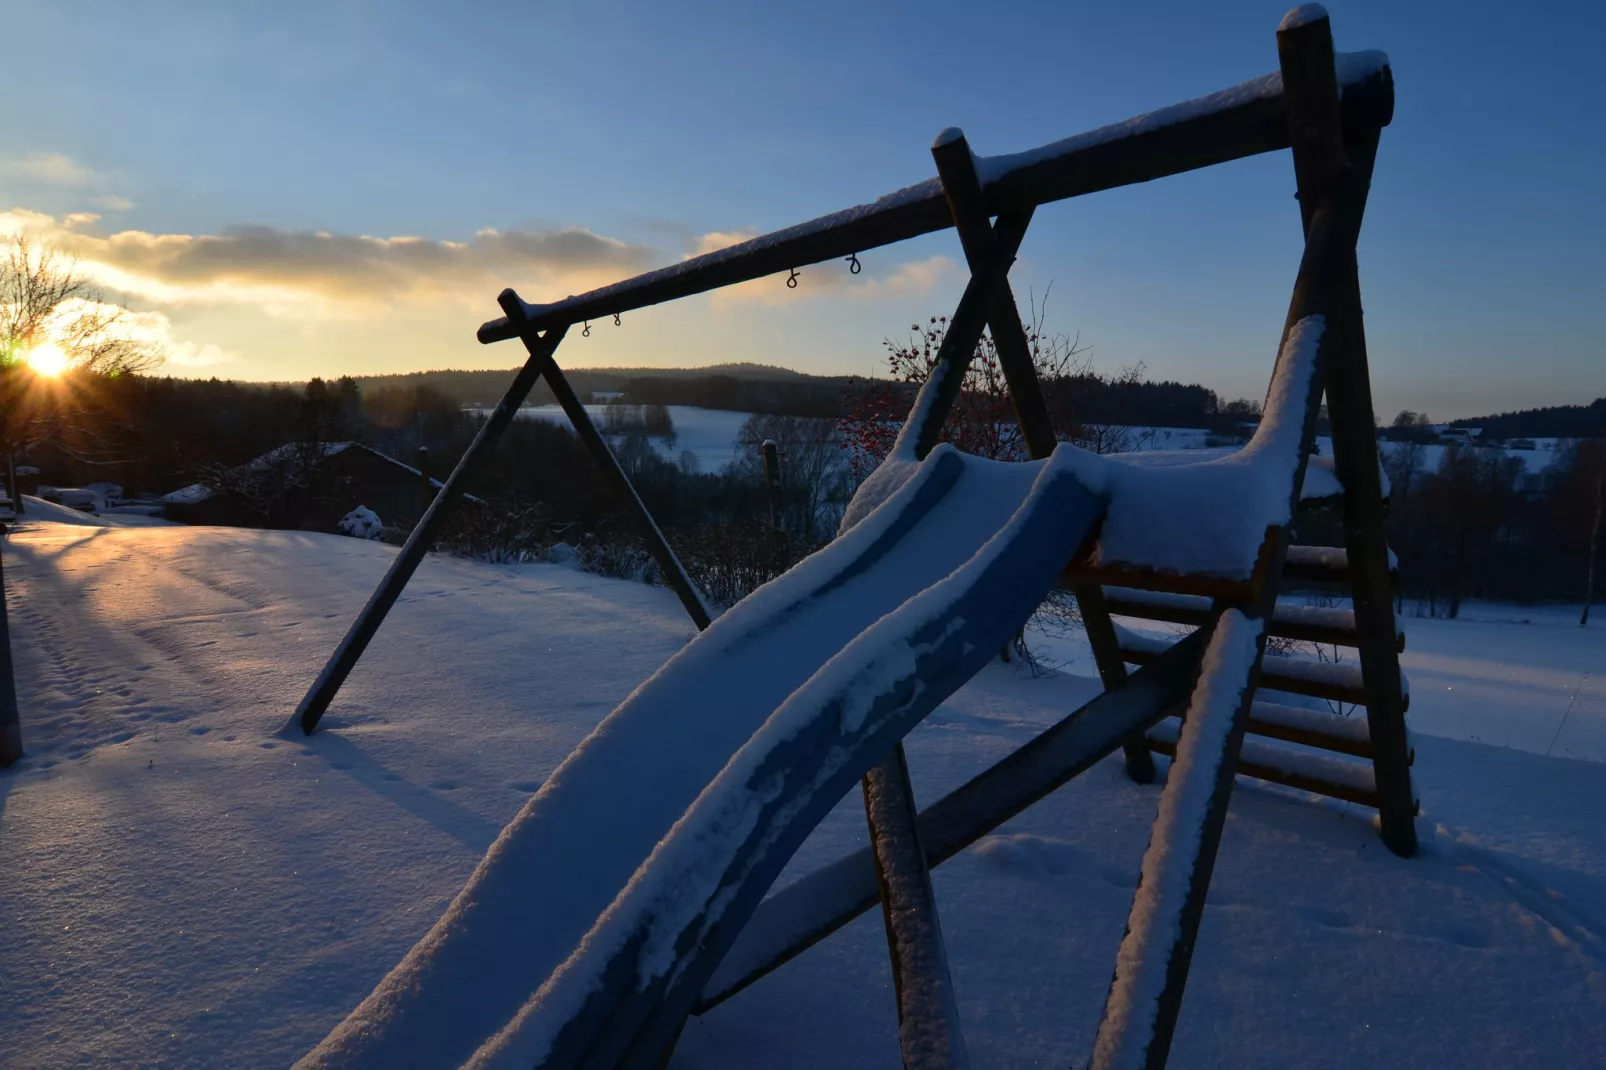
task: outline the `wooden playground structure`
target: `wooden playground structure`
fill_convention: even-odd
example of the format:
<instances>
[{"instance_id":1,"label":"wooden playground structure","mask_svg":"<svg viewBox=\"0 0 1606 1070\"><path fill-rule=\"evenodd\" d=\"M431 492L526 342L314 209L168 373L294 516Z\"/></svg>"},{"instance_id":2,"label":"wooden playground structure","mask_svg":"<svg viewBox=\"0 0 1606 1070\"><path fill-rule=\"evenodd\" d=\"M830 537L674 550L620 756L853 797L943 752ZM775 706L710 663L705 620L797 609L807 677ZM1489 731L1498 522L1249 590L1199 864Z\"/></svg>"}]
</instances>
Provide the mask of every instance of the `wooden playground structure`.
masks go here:
<instances>
[{"instance_id":1,"label":"wooden playground structure","mask_svg":"<svg viewBox=\"0 0 1606 1070\"><path fill-rule=\"evenodd\" d=\"M966 1058L928 871L1119 748L1134 780L1155 779L1152 751L1174 756L1091 1062L1093 1067L1162 1066L1168 1057L1236 773L1375 808L1384 844L1401 857L1417 851L1404 686L1367 359L1356 248L1381 131L1392 119L1393 84L1386 58L1377 52L1335 56L1327 13L1309 4L1288 14L1276 33L1280 70L1224 92L1014 156L977 159L958 130L944 131L932 148L937 177L875 201L549 305L530 305L509 289L497 299L504 315L479 328L481 343L520 339L528 359L299 706L291 723L310 735L417 566L481 459L495 445L538 378L543 378L639 523L665 578L700 630L712 616L553 358L570 327L955 227L971 273L909 427L917 458L932 451L983 331L990 329L1030 453L1048 459L1058 445L1007 275L1038 205L1289 148L1305 240L1271 383L1298 387L1279 414L1291 464L1276 487L1289 520L1266 528L1248 576L1137 567L1100 558L1097 537L1085 542L1060 577L1077 595L1105 692L945 798L918 809L900 742L863 776L871 845L757 903L706 963L695 990L665 989L607 1040L577 1041L544 1065L662 1065L685 1018L723 1001L880 902L888 936L905 1066L964 1066ZM1342 547L1291 546L1324 394L1333 444L1331 472L1341 486ZM1263 655L1267 636L1353 649L1354 664ZM1112 615L1199 626L1180 642L1157 642L1120 630ZM1339 716L1258 697L1261 688L1365 706L1365 718ZM1352 609L1280 605L1279 592L1311 584L1348 594ZM1239 664L1227 647L1248 637L1255 656Z\"/></svg>"}]
</instances>

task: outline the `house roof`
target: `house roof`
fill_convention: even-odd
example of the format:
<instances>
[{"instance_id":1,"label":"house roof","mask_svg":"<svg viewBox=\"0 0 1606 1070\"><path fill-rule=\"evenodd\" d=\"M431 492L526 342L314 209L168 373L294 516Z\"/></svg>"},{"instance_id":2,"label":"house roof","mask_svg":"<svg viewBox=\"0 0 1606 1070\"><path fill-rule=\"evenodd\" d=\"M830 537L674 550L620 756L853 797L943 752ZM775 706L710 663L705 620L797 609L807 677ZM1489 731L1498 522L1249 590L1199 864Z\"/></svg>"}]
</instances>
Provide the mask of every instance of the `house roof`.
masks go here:
<instances>
[{"instance_id":1,"label":"house roof","mask_svg":"<svg viewBox=\"0 0 1606 1070\"><path fill-rule=\"evenodd\" d=\"M231 470L235 474L266 473L298 458L303 446L297 443L287 443ZM423 478L422 470L356 441L338 441L318 445L324 457L332 457L353 449L360 450L410 473L416 477ZM165 504L197 504L208 500L218 493L219 488L203 483L195 483L162 496L157 500ZM464 499L483 504L483 499L466 493ZM431 485L438 488L444 485L441 480L430 477Z\"/></svg>"}]
</instances>

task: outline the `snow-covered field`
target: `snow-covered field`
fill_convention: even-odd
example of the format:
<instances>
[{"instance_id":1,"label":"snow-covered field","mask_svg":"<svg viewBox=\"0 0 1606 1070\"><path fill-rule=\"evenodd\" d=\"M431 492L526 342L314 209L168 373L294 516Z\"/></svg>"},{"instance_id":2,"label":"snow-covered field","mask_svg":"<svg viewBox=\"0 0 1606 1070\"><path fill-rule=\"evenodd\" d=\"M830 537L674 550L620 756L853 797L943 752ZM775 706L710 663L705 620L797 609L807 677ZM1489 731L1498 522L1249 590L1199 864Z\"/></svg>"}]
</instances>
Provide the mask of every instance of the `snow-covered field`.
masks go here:
<instances>
[{"instance_id":1,"label":"snow-covered field","mask_svg":"<svg viewBox=\"0 0 1606 1070\"><path fill-rule=\"evenodd\" d=\"M0 1062L7 1066L285 1066L318 1042L433 923L505 823L588 730L693 634L669 592L547 565L496 566L431 556L313 739L278 734L290 711L396 551L341 536L106 522L39 511L3 548L28 757L0 780ZM1575 611L1476 606L1462 622L1406 619L1424 855L1404 862L1384 851L1364 810L1247 783L1236 792L1173 1052L1175 1066L1597 1066L1606 1042L1606 628L1577 629ZM977 1066L1064 1067L1087 1058L1159 791L1130 784L1111 759L938 869L935 880L969 1047ZM872 912L687 1028L672 1067L895 1067L896 1019L881 920ZM1095 693L1085 649L1060 645L1067 671L1037 678L1019 665L992 664L908 739L917 794L932 801ZM806 844L782 882L865 842L863 806L851 795Z\"/></svg>"},{"instance_id":2,"label":"snow-covered field","mask_svg":"<svg viewBox=\"0 0 1606 1070\"><path fill-rule=\"evenodd\" d=\"M655 439L653 444L668 460L678 461L682 453L688 451L697 459L699 472L718 472L738 456L737 436L750 413L685 406L667 406L678 437L672 446ZM1177 450L1206 448L1207 430L1195 428L1133 427L1125 429L1131 448L1146 450ZM1537 438L1534 450L1511 450L1509 455L1521 457L1530 475L1540 473L1554 461L1566 440ZM519 411L519 418L546 419L567 424L567 418L558 405L527 406ZM1448 446L1435 444L1423 447L1422 462L1426 470L1436 470ZM1321 436L1316 442L1322 455L1332 456L1331 440ZM603 405L586 405L594 420L601 420ZM1399 448L1396 443L1386 442L1380 444L1385 451Z\"/></svg>"},{"instance_id":3,"label":"snow-covered field","mask_svg":"<svg viewBox=\"0 0 1606 1070\"><path fill-rule=\"evenodd\" d=\"M678 462L683 453L689 452L697 459L699 472L719 472L737 456L736 440L750 413L685 406L667 406L676 434L676 441L671 446L660 439L651 440L656 448L669 460ZM560 406L550 404L541 406L527 406L519 411L519 418L544 419L569 424ZM586 409L593 419L600 424L605 406L587 404Z\"/></svg>"}]
</instances>

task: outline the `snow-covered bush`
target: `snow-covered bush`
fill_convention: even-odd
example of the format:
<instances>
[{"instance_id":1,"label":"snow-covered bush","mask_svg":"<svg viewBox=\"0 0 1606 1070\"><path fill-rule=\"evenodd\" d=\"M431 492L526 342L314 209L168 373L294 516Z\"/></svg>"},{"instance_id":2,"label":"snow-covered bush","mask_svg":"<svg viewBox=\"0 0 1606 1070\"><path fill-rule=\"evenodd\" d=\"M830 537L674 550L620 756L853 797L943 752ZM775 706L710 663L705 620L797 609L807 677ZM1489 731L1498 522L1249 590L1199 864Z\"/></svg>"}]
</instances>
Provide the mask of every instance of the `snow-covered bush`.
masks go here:
<instances>
[{"instance_id":1,"label":"snow-covered bush","mask_svg":"<svg viewBox=\"0 0 1606 1070\"><path fill-rule=\"evenodd\" d=\"M550 512L542 503L514 504L506 502L467 501L458 506L435 541L435 549L496 564L518 563L543 560L545 547L552 534Z\"/></svg>"},{"instance_id":2,"label":"snow-covered bush","mask_svg":"<svg viewBox=\"0 0 1606 1070\"><path fill-rule=\"evenodd\" d=\"M379 538L384 526L377 514L365 506L359 505L340 520L337 526L338 533L357 538L375 540Z\"/></svg>"}]
</instances>

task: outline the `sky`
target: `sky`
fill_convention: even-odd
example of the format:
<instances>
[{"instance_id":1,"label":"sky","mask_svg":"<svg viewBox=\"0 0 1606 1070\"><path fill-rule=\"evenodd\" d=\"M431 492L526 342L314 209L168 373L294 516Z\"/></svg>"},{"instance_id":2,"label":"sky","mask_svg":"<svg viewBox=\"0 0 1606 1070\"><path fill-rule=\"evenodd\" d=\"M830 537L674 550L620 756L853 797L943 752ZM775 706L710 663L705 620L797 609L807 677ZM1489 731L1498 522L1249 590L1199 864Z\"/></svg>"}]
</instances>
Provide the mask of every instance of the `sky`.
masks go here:
<instances>
[{"instance_id":1,"label":"sky","mask_svg":"<svg viewBox=\"0 0 1606 1070\"><path fill-rule=\"evenodd\" d=\"M167 373L262 380L518 364L517 342L482 348L473 333L509 284L530 301L552 300L874 198L932 175L931 138L957 124L980 155L1018 151L1226 87L1276 68L1275 28L1287 4L1255 0L1098 2L547 3L143 2L6 0L9 102L0 112L0 231L24 232L69 252L143 333L167 346ZM1404 407L1445 419L1547 404L1585 403L1606 392L1606 133L1606 4L1337 0L1328 4L1338 50L1385 49L1396 76L1396 118L1382 140L1360 253L1374 391L1381 420ZM1011 277L1020 302L1046 302L1047 329L1079 336L1103 372L1141 365L1150 378L1200 382L1230 398L1263 396L1301 249L1290 158L1281 152L1040 208ZM691 366L754 360L811 372L868 374L883 369L883 341L953 307L966 279L956 235L947 231L867 253L857 277L835 264L805 268L795 291L775 279L629 314L567 340L558 357L565 366Z\"/></svg>"}]
</instances>

